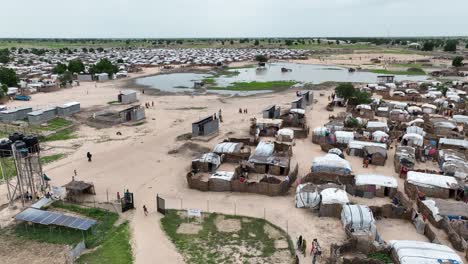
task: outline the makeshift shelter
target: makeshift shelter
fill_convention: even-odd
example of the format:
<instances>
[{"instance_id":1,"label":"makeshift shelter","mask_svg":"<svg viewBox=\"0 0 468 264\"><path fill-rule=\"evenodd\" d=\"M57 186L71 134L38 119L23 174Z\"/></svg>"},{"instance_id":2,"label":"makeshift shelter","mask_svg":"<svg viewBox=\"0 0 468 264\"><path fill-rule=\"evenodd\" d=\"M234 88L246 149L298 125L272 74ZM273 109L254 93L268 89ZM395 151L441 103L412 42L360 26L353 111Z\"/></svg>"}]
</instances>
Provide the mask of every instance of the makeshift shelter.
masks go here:
<instances>
[{"instance_id":1,"label":"makeshift shelter","mask_svg":"<svg viewBox=\"0 0 468 264\"><path fill-rule=\"evenodd\" d=\"M436 112L437 108L435 105L429 104L426 103L421 106L422 112L425 114L434 114Z\"/></svg>"},{"instance_id":2,"label":"makeshift shelter","mask_svg":"<svg viewBox=\"0 0 468 264\"><path fill-rule=\"evenodd\" d=\"M70 102L59 106L57 106L57 115L60 117L65 117L70 116L81 111L79 102Z\"/></svg>"},{"instance_id":3,"label":"makeshift shelter","mask_svg":"<svg viewBox=\"0 0 468 264\"><path fill-rule=\"evenodd\" d=\"M383 117L388 117L389 113L389 107L378 107L376 112L376 116Z\"/></svg>"},{"instance_id":4,"label":"makeshift shelter","mask_svg":"<svg viewBox=\"0 0 468 264\"><path fill-rule=\"evenodd\" d=\"M381 197L392 197L396 194L398 185L396 179L392 177L374 174L357 174L354 178L354 186L350 186L347 191L353 195L362 197L366 198Z\"/></svg>"},{"instance_id":5,"label":"makeshift shelter","mask_svg":"<svg viewBox=\"0 0 468 264\"><path fill-rule=\"evenodd\" d=\"M323 126L326 128L331 132L340 131L344 129L344 119L335 119L330 121L326 124Z\"/></svg>"},{"instance_id":6,"label":"makeshift shelter","mask_svg":"<svg viewBox=\"0 0 468 264\"><path fill-rule=\"evenodd\" d=\"M364 141L353 140L349 142L348 147L346 151L348 155L354 156L365 157L364 148L367 147L377 147L381 149L386 153L387 145L382 143Z\"/></svg>"},{"instance_id":7,"label":"makeshift shelter","mask_svg":"<svg viewBox=\"0 0 468 264\"><path fill-rule=\"evenodd\" d=\"M105 81L109 80L109 74L107 73L98 73L100 74L95 74L96 80L99 81Z\"/></svg>"},{"instance_id":8,"label":"makeshift shelter","mask_svg":"<svg viewBox=\"0 0 468 264\"><path fill-rule=\"evenodd\" d=\"M407 112L412 115L418 115L423 113L422 108L417 106L410 106L407 108Z\"/></svg>"},{"instance_id":9,"label":"makeshift shelter","mask_svg":"<svg viewBox=\"0 0 468 264\"><path fill-rule=\"evenodd\" d=\"M372 211L368 206L364 205L349 205L347 204L342 206L341 221L344 227L348 230L353 233L362 231L367 232L371 232L376 230L375 222Z\"/></svg>"},{"instance_id":10,"label":"makeshift shelter","mask_svg":"<svg viewBox=\"0 0 468 264\"><path fill-rule=\"evenodd\" d=\"M416 126L408 126L406 129L406 133L409 134L418 134L422 136L423 138L426 134L423 128Z\"/></svg>"},{"instance_id":11,"label":"makeshift shelter","mask_svg":"<svg viewBox=\"0 0 468 264\"><path fill-rule=\"evenodd\" d=\"M145 119L145 109L139 105L132 105L128 106L119 106L112 109L99 112L94 114L94 119L99 121L108 123L116 125L121 123L139 121Z\"/></svg>"},{"instance_id":12,"label":"makeshift shelter","mask_svg":"<svg viewBox=\"0 0 468 264\"><path fill-rule=\"evenodd\" d=\"M392 249L392 255L393 261L397 264L441 264L439 263L463 264L463 261L455 251L447 246L444 245L426 242L403 240L392 240L388 242Z\"/></svg>"},{"instance_id":13,"label":"makeshift shelter","mask_svg":"<svg viewBox=\"0 0 468 264\"><path fill-rule=\"evenodd\" d=\"M262 111L262 115L264 119L278 119L280 116L280 112L281 108L276 106L277 105L271 105Z\"/></svg>"},{"instance_id":14,"label":"makeshift shelter","mask_svg":"<svg viewBox=\"0 0 468 264\"><path fill-rule=\"evenodd\" d=\"M463 139L457 139L445 138L441 138L439 141L439 149L450 149L459 150L464 152L468 150L468 141Z\"/></svg>"},{"instance_id":15,"label":"makeshift shelter","mask_svg":"<svg viewBox=\"0 0 468 264\"><path fill-rule=\"evenodd\" d=\"M320 193L321 203L320 201L319 216L322 217L334 217L339 218L342 210L342 206L348 204L349 200L347 194L343 189L333 188L328 188L321 191Z\"/></svg>"},{"instance_id":16,"label":"makeshift shelter","mask_svg":"<svg viewBox=\"0 0 468 264\"><path fill-rule=\"evenodd\" d=\"M32 108L30 107L17 107L19 108L10 109L2 111L0 111L0 121L5 122L11 122L19 120L22 120L28 117L28 113L32 112Z\"/></svg>"},{"instance_id":17,"label":"makeshift shelter","mask_svg":"<svg viewBox=\"0 0 468 264\"><path fill-rule=\"evenodd\" d=\"M210 175L208 183L210 192L211 191L220 191L218 192L225 191L231 191L231 182L235 174L234 172L220 171L216 171L214 174Z\"/></svg>"},{"instance_id":18,"label":"makeshift shelter","mask_svg":"<svg viewBox=\"0 0 468 264\"><path fill-rule=\"evenodd\" d=\"M200 157L196 159L192 160L192 170L194 173L201 172L213 172L217 170L221 163L221 157L218 155L214 153L205 153Z\"/></svg>"},{"instance_id":19,"label":"makeshift shelter","mask_svg":"<svg viewBox=\"0 0 468 264\"><path fill-rule=\"evenodd\" d=\"M365 119L370 119L374 118L374 112L370 105L364 104L360 104L355 107L355 111L353 111L353 116L358 117L367 118Z\"/></svg>"},{"instance_id":20,"label":"makeshift shelter","mask_svg":"<svg viewBox=\"0 0 468 264\"><path fill-rule=\"evenodd\" d=\"M93 183L89 183L82 181L77 181L73 180L63 186L66 190L66 198L70 200L74 201L78 199L82 196L88 194L95 195L96 193L95 192L94 185Z\"/></svg>"},{"instance_id":21,"label":"makeshift shelter","mask_svg":"<svg viewBox=\"0 0 468 264\"><path fill-rule=\"evenodd\" d=\"M354 132L348 131L335 131L334 136L335 134L335 142L332 143L335 143L342 144L346 145L351 141L354 139Z\"/></svg>"},{"instance_id":22,"label":"makeshift shelter","mask_svg":"<svg viewBox=\"0 0 468 264\"><path fill-rule=\"evenodd\" d=\"M463 181L467 179L468 175L468 163L466 160L466 155L462 152L450 149L441 149L438 153L439 160L438 160L440 168L441 168L445 175L449 176L453 176Z\"/></svg>"},{"instance_id":23,"label":"makeshift shelter","mask_svg":"<svg viewBox=\"0 0 468 264\"><path fill-rule=\"evenodd\" d=\"M389 130L387 123L382 122L378 121L369 121L366 127L367 131L371 132L380 131L388 132Z\"/></svg>"},{"instance_id":24,"label":"makeshift shelter","mask_svg":"<svg viewBox=\"0 0 468 264\"><path fill-rule=\"evenodd\" d=\"M297 99L292 102L291 103L291 109L305 109L306 105L306 103L303 97L301 97Z\"/></svg>"},{"instance_id":25,"label":"makeshift shelter","mask_svg":"<svg viewBox=\"0 0 468 264\"><path fill-rule=\"evenodd\" d=\"M424 142L424 138L420 134L412 133L408 133L404 135L403 136L402 141L402 145L407 146L413 146L422 147Z\"/></svg>"},{"instance_id":26,"label":"makeshift shelter","mask_svg":"<svg viewBox=\"0 0 468 264\"><path fill-rule=\"evenodd\" d=\"M223 157L223 161L234 162L238 162L242 160L246 160L249 158L250 154L250 148L242 143L227 142L223 142L218 144L214 147L213 152Z\"/></svg>"},{"instance_id":27,"label":"makeshift shelter","mask_svg":"<svg viewBox=\"0 0 468 264\"><path fill-rule=\"evenodd\" d=\"M310 183L305 183L307 184L300 184L296 187L296 191L295 200L296 208L317 208L320 204L320 195L315 185Z\"/></svg>"},{"instance_id":28,"label":"makeshift shelter","mask_svg":"<svg viewBox=\"0 0 468 264\"><path fill-rule=\"evenodd\" d=\"M386 133L382 131L376 131L372 133L372 139L374 142L385 143L388 141L389 137L390 136Z\"/></svg>"},{"instance_id":29,"label":"makeshift shelter","mask_svg":"<svg viewBox=\"0 0 468 264\"><path fill-rule=\"evenodd\" d=\"M377 83L380 84L394 83L395 79L395 76L393 75L379 75L381 76L377 76Z\"/></svg>"},{"instance_id":30,"label":"makeshift shelter","mask_svg":"<svg viewBox=\"0 0 468 264\"><path fill-rule=\"evenodd\" d=\"M292 142L294 139L294 131L291 129L285 128L278 130L277 136L276 136L278 141L283 142Z\"/></svg>"},{"instance_id":31,"label":"makeshift shelter","mask_svg":"<svg viewBox=\"0 0 468 264\"><path fill-rule=\"evenodd\" d=\"M390 111L389 115L389 119L393 121L398 121L403 122L408 120L409 118L409 113L405 110L398 109L394 109Z\"/></svg>"},{"instance_id":32,"label":"makeshift shelter","mask_svg":"<svg viewBox=\"0 0 468 264\"><path fill-rule=\"evenodd\" d=\"M312 135L312 142L316 144L318 144L325 143L327 140L327 138L330 134L330 130L328 128L324 127L318 127L314 129Z\"/></svg>"},{"instance_id":33,"label":"makeshift shelter","mask_svg":"<svg viewBox=\"0 0 468 264\"><path fill-rule=\"evenodd\" d=\"M192 137L201 137L213 135L218 133L219 131L219 119L212 115L209 116L204 118L196 122L192 123Z\"/></svg>"},{"instance_id":34,"label":"makeshift shelter","mask_svg":"<svg viewBox=\"0 0 468 264\"><path fill-rule=\"evenodd\" d=\"M464 124L464 125L468 124L468 116L464 115L453 115L452 118L457 124Z\"/></svg>"},{"instance_id":35,"label":"makeshift shelter","mask_svg":"<svg viewBox=\"0 0 468 264\"><path fill-rule=\"evenodd\" d=\"M93 81L93 76L90 74L78 74L77 76L77 80L81 82L82 81Z\"/></svg>"},{"instance_id":36,"label":"makeshift shelter","mask_svg":"<svg viewBox=\"0 0 468 264\"><path fill-rule=\"evenodd\" d=\"M397 146L396 149L394 157L394 164L395 172L399 174L401 178L406 178L406 172L412 169L413 169L414 166L416 162L416 158L415 153L416 152L415 148L406 146Z\"/></svg>"},{"instance_id":37,"label":"makeshift shelter","mask_svg":"<svg viewBox=\"0 0 468 264\"><path fill-rule=\"evenodd\" d=\"M418 203L419 210L429 216L429 220L436 226L440 226L440 221L445 218L451 220L468 219L468 204L461 201L457 201L441 199L431 199L422 200L421 203Z\"/></svg>"},{"instance_id":38,"label":"makeshift shelter","mask_svg":"<svg viewBox=\"0 0 468 264\"><path fill-rule=\"evenodd\" d=\"M330 154L334 154L340 157L340 158L344 158L344 154L343 154L342 150L341 150L338 148L333 148L329 150L328 153Z\"/></svg>"},{"instance_id":39,"label":"makeshift shelter","mask_svg":"<svg viewBox=\"0 0 468 264\"><path fill-rule=\"evenodd\" d=\"M364 146L363 151L363 157L369 159L369 163L373 165L380 166L385 166L385 164L387 157L387 149L380 146Z\"/></svg>"},{"instance_id":40,"label":"makeshift shelter","mask_svg":"<svg viewBox=\"0 0 468 264\"><path fill-rule=\"evenodd\" d=\"M137 96L137 92L132 90L122 90L124 91L120 91L118 95L118 101L123 104L130 104L138 101Z\"/></svg>"},{"instance_id":41,"label":"makeshift shelter","mask_svg":"<svg viewBox=\"0 0 468 264\"><path fill-rule=\"evenodd\" d=\"M350 175L352 170L349 162L345 160L334 154L327 154L324 156L315 158L312 164L311 172L316 173L326 173L336 175Z\"/></svg>"},{"instance_id":42,"label":"makeshift shelter","mask_svg":"<svg viewBox=\"0 0 468 264\"><path fill-rule=\"evenodd\" d=\"M405 191L411 199L415 199L419 191L430 197L447 199L450 198L455 198L459 185L457 181L454 177L441 175L409 171L407 174L407 178L405 182Z\"/></svg>"},{"instance_id":43,"label":"makeshift shelter","mask_svg":"<svg viewBox=\"0 0 468 264\"><path fill-rule=\"evenodd\" d=\"M257 137L262 136L276 136L277 132L277 131L281 129L283 125L283 120L281 119L254 119L255 121L255 125L254 123L255 129L255 134Z\"/></svg>"},{"instance_id":44,"label":"makeshift shelter","mask_svg":"<svg viewBox=\"0 0 468 264\"><path fill-rule=\"evenodd\" d=\"M264 173L276 175L286 175L289 173L290 159L288 155L281 155L275 152L275 143L266 141L260 141L256 148L254 153L249 157L249 162L253 164L257 173Z\"/></svg>"}]
</instances>

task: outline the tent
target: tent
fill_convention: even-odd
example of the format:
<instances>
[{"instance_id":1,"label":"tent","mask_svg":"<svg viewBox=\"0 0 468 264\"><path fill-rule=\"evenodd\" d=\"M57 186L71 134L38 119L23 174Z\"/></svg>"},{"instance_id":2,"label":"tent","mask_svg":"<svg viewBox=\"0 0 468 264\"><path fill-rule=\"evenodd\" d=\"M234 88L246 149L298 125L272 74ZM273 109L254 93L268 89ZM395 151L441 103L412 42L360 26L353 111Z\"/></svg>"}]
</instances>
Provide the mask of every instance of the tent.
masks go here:
<instances>
[{"instance_id":1,"label":"tent","mask_svg":"<svg viewBox=\"0 0 468 264\"><path fill-rule=\"evenodd\" d=\"M375 142L387 142L389 135L388 134L384 132L379 130L372 133L372 140Z\"/></svg>"},{"instance_id":2,"label":"tent","mask_svg":"<svg viewBox=\"0 0 468 264\"><path fill-rule=\"evenodd\" d=\"M336 143L347 144L352 140L354 139L354 132L344 131L336 131L335 133Z\"/></svg>"},{"instance_id":3,"label":"tent","mask_svg":"<svg viewBox=\"0 0 468 264\"><path fill-rule=\"evenodd\" d=\"M392 248L392 254L395 261L400 264L438 264L442 263L463 264L463 262L457 253L452 249L444 245L437 244L433 243L416 241L400 240L392 240L388 242Z\"/></svg>"},{"instance_id":4,"label":"tent","mask_svg":"<svg viewBox=\"0 0 468 264\"><path fill-rule=\"evenodd\" d=\"M403 140L405 140L407 141L409 146L415 145L416 146L423 146L424 138L420 134L412 133L408 133L404 135L403 136Z\"/></svg>"},{"instance_id":5,"label":"tent","mask_svg":"<svg viewBox=\"0 0 468 264\"><path fill-rule=\"evenodd\" d=\"M320 202L320 197L319 193L313 184L309 183L305 183L307 184L299 184L296 189L296 194L295 199L297 208L316 208L319 206Z\"/></svg>"},{"instance_id":6,"label":"tent","mask_svg":"<svg viewBox=\"0 0 468 264\"><path fill-rule=\"evenodd\" d=\"M312 164L312 169L311 167L312 172L316 172L319 173L321 172L335 174L348 175L350 174L352 170L349 162L345 160L334 154L327 154L324 156L315 158Z\"/></svg>"},{"instance_id":7,"label":"tent","mask_svg":"<svg viewBox=\"0 0 468 264\"><path fill-rule=\"evenodd\" d=\"M362 205L343 205L341 216L341 220L344 227L354 231L370 231L375 226L375 222L372 211L368 206Z\"/></svg>"}]
</instances>

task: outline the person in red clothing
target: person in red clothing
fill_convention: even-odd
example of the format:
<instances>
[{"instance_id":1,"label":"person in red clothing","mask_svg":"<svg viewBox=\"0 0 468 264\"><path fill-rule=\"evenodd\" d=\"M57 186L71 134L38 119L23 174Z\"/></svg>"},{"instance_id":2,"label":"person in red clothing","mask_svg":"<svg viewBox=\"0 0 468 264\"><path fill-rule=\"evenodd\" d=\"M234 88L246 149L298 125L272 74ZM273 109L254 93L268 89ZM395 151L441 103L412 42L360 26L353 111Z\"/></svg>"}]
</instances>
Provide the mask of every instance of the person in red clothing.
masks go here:
<instances>
[{"instance_id":1,"label":"person in red clothing","mask_svg":"<svg viewBox=\"0 0 468 264\"><path fill-rule=\"evenodd\" d=\"M317 239L315 238L312 243L311 251L310 253L313 258L312 261L313 264L317 263L316 262L317 257L321 255L320 246Z\"/></svg>"}]
</instances>

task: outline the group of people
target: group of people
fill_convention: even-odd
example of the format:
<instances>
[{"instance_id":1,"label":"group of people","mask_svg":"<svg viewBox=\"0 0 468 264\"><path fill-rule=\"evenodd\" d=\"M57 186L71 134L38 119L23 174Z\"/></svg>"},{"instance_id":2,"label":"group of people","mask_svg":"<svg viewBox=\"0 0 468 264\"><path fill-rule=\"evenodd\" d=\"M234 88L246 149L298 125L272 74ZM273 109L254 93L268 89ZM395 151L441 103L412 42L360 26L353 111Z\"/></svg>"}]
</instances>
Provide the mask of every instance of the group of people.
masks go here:
<instances>
[{"instance_id":1,"label":"group of people","mask_svg":"<svg viewBox=\"0 0 468 264\"><path fill-rule=\"evenodd\" d=\"M247 114L248 112L247 108L245 109L239 108L239 113Z\"/></svg>"},{"instance_id":2,"label":"group of people","mask_svg":"<svg viewBox=\"0 0 468 264\"><path fill-rule=\"evenodd\" d=\"M311 247L310 254L312 257L312 263L315 264L317 260L318 257L321 256L322 252L318 241L315 237L311 243ZM303 235L300 235L297 241L297 250L300 252L306 257L307 253L307 243L306 239L301 236ZM295 260L296 264L299 264L299 258L297 254Z\"/></svg>"},{"instance_id":3,"label":"group of people","mask_svg":"<svg viewBox=\"0 0 468 264\"><path fill-rule=\"evenodd\" d=\"M147 109L151 107L154 107L154 101L150 102L145 102L145 106Z\"/></svg>"}]
</instances>

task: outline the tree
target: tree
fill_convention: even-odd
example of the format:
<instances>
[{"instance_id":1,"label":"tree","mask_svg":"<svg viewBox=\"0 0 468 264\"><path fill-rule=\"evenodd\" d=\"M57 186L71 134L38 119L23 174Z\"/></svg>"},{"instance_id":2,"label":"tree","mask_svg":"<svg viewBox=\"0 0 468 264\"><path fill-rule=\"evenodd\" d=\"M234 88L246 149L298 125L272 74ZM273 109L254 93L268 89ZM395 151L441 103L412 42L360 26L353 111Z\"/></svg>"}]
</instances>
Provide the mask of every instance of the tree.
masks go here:
<instances>
[{"instance_id":1,"label":"tree","mask_svg":"<svg viewBox=\"0 0 468 264\"><path fill-rule=\"evenodd\" d=\"M336 95L341 98L347 99L347 100L353 97L356 91L354 87L351 83L340 83L335 89Z\"/></svg>"},{"instance_id":2,"label":"tree","mask_svg":"<svg viewBox=\"0 0 468 264\"><path fill-rule=\"evenodd\" d=\"M424 51L433 51L434 49L435 44L433 42L429 41L428 42L424 42L423 46L421 50Z\"/></svg>"},{"instance_id":3,"label":"tree","mask_svg":"<svg viewBox=\"0 0 468 264\"><path fill-rule=\"evenodd\" d=\"M365 92L357 90L355 90L353 97L349 100L349 104L351 105L368 104L372 102L372 99L371 99L369 94Z\"/></svg>"},{"instance_id":4,"label":"tree","mask_svg":"<svg viewBox=\"0 0 468 264\"><path fill-rule=\"evenodd\" d=\"M456 50L456 49L458 42L457 40L449 40L445 43L444 50L444 51L449 52L455 52Z\"/></svg>"},{"instance_id":5,"label":"tree","mask_svg":"<svg viewBox=\"0 0 468 264\"><path fill-rule=\"evenodd\" d=\"M467 42L465 48L468 49L468 44Z\"/></svg>"},{"instance_id":6,"label":"tree","mask_svg":"<svg viewBox=\"0 0 468 264\"><path fill-rule=\"evenodd\" d=\"M290 39L286 40L285 39L285 43L288 47L289 46L293 45L293 40L288 40Z\"/></svg>"},{"instance_id":7,"label":"tree","mask_svg":"<svg viewBox=\"0 0 468 264\"><path fill-rule=\"evenodd\" d=\"M260 40L255 40L254 45L257 46L260 44L259 41Z\"/></svg>"},{"instance_id":8,"label":"tree","mask_svg":"<svg viewBox=\"0 0 468 264\"><path fill-rule=\"evenodd\" d=\"M0 87L0 98L2 98L7 95L8 90L8 86L4 84L1 84Z\"/></svg>"},{"instance_id":9,"label":"tree","mask_svg":"<svg viewBox=\"0 0 468 264\"><path fill-rule=\"evenodd\" d=\"M232 40L230 40L230 44L233 45L234 45L234 41Z\"/></svg>"},{"instance_id":10,"label":"tree","mask_svg":"<svg viewBox=\"0 0 468 264\"><path fill-rule=\"evenodd\" d=\"M91 67L90 72L93 74L101 73L105 73L109 74L110 79L117 71L118 73L118 67L112 64L112 62L105 58L103 59L102 59L96 64Z\"/></svg>"},{"instance_id":11,"label":"tree","mask_svg":"<svg viewBox=\"0 0 468 264\"><path fill-rule=\"evenodd\" d=\"M53 73L56 74L63 74L66 70L67 72L67 65L66 65L62 63L58 63L52 70Z\"/></svg>"},{"instance_id":12,"label":"tree","mask_svg":"<svg viewBox=\"0 0 468 264\"><path fill-rule=\"evenodd\" d=\"M73 74L69 71L65 71L59 78L60 83L62 86L66 86L67 84L71 84L73 80Z\"/></svg>"},{"instance_id":13,"label":"tree","mask_svg":"<svg viewBox=\"0 0 468 264\"><path fill-rule=\"evenodd\" d=\"M5 64L9 62L10 60L10 51L7 49L0 49L0 63L4 63Z\"/></svg>"},{"instance_id":14,"label":"tree","mask_svg":"<svg viewBox=\"0 0 468 264\"><path fill-rule=\"evenodd\" d=\"M460 67L463 66L463 62L464 58L460 56L455 57L452 61L452 66L456 67Z\"/></svg>"},{"instance_id":15,"label":"tree","mask_svg":"<svg viewBox=\"0 0 468 264\"><path fill-rule=\"evenodd\" d=\"M7 86L8 87L16 87L18 82L18 78L15 71L14 70L3 67L0 67L0 83Z\"/></svg>"},{"instance_id":16,"label":"tree","mask_svg":"<svg viewBox=\"0 0 468 264\"><path fill-rule=\"evenodd\" d=\"M85 53L89 52L88 51L88 49L86 48L82 48L82 51Z\"/></svg>"},{"instance_id":17,"label":"tree","mask_svg":"<svg viewBox=\"0 0 468 264\"><path fill-rule=\"evenodd\" d=\"M268 60L268 58L264 55L256 55L255 59L257 62L266 63Z\"/></svg>"},{"instance_id":18,"label":"tree","mask_svg":"<svg viewBox=\"0 0 468 264\"><path fill-rule=\"evenodd\" d=\"M120 57L117 61L117 63L124 63L124 60L121 58Z\"/></svg>"},{"instance_id":19,"label":"tree","mask_svg":"<svg viewBox=\"0 0 468 264\"><path fill-rule=\"evenodd\" d=\"M68 65L68 71L70 71L72 73L78 73L83 72L85 71L85 67L83 63L80 59L73 59L75 60L71 60Z\"/></svg>"}]
</instances>

